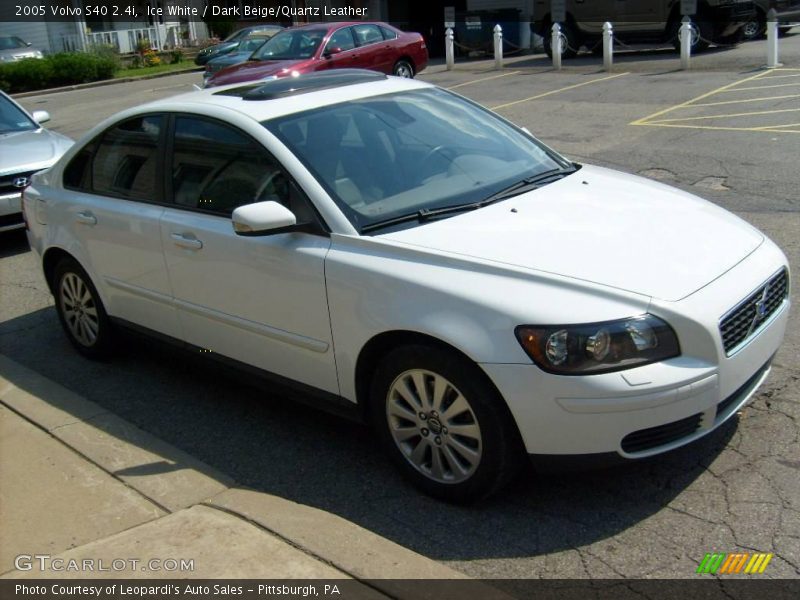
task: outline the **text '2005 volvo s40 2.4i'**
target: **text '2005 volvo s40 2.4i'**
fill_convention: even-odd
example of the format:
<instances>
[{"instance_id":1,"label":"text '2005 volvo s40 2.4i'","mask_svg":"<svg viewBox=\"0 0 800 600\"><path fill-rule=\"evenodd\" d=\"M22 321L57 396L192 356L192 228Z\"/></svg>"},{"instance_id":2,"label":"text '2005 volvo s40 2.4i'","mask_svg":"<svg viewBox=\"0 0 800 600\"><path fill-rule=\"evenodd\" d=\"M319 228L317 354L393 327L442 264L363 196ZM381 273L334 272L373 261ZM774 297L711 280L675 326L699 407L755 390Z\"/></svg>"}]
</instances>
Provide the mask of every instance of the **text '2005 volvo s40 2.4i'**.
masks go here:
<instances>
[{"instance_id":1,"label":"text '2005 volvo s40 2.4i'","mask_svg":"<svg viewBox=\"0 0 800 600\"><path fill-rule=\"evenodd\" d=\"M120 325L147 329L214 356L300 386L312 397L346 408L372 423L384 447L402 472L427 493L455 502L486 496L507 481L523 456L609 456L633 460L668 451L709 433L740 409L763 381L783 337L789 310L789 271L784 253L759 231L715 205L662 184L597 167L572 163L504 119L457 95L428 84L365 71L341 71L200 91L128 110L97 126L52 169L36 176L24 199L31 245L40 258L65 331L76 349L92 358L110 351Z\"/></svg>"}]
</instances>

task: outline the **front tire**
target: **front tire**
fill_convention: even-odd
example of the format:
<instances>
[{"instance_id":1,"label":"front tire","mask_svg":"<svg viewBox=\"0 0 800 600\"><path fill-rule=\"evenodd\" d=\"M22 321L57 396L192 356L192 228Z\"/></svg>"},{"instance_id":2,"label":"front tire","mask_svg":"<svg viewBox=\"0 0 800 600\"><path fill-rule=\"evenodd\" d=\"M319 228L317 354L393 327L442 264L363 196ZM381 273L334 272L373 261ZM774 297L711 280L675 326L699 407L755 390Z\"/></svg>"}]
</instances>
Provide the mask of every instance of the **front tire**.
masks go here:
<instances>
[{"instance_id":1,"label":"front tire","mask_svg":"<svg viewBox=\"0 0 800 600\"><path fill-rule=\"evenodd\" d=\"M84 356L94 359L102 359L110 356L113 346L113 328L97 291L87 273L74 259L64 258L56 266L53 277L53 286L56 308L59 319L70 342Z\"/></svg>"},{"instance_id":2,"label":"front tire","mask_svg":"<svg viewBox=\"0 0 800 600\"><path fill-rule=\"evenodd\" d=\"M401 59L396 62L393 68L393 75L398 77L405 78L413 78L415 74L414 69L410 62L406 60Z\"/></svg>"},{"instance_id":3,"label":"front tire","mask_svg":"<svg viewBox=\"0 0 800 600\"><path fill-rule=\"evenodd\" d=\"M500 489L515 473L522 453L519 435L510 413L501 398L476 365L457 355L434 347L416 345L402 347L392 352L381 361L373 378L370 397L370 412L373 425L383 447L403 474L416 486L431 496L455 503L466 503L481 499Z\"/></svg>"}]
</instances>

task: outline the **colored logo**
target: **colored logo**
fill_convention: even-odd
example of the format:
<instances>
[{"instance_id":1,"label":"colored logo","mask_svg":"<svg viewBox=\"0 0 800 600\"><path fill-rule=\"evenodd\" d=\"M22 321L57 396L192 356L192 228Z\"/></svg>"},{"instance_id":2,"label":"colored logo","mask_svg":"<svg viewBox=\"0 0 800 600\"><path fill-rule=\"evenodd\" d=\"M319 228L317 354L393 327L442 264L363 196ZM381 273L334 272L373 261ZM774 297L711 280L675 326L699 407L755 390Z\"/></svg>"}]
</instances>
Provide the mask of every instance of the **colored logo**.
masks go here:
<instances>
[{"instance_id":1,"label":"colored logo","mask_svg":"<svg viewBox=\"0 0 800 600\"><path fill-rule=\"evenodd\" d=\"M724 574L760 574L764 572L767 566L773 557L773 553L706 553L704 558L698 567L695 573Z\"/></svg>"}]
</instances>

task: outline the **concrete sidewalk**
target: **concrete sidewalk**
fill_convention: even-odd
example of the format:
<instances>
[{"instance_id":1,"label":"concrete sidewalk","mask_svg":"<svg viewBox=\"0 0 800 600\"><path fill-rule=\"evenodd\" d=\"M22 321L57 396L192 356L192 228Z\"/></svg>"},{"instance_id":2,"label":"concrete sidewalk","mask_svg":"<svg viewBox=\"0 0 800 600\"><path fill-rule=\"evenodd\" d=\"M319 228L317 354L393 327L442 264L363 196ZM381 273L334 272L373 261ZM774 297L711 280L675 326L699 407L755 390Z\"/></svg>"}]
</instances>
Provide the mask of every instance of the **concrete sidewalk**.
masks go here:
<instances>
[{"instance_id":1,"label":"concrete sidewalk","mask_svg":"<svg viewBox=\"0 0 800 600\"><path fill-rule=\"evenodd\" d=\"M0 578L311 578L371 580L363 589L365 598L386 595L402 597L389 581L385 590L374 579L461 579L465 576L332 514L257 491L240 488L230 478L63 387L0 354ZM35 554L64 560L55 565L91 564L94 571L41 569L42 560L26 558ZM181 570L181 561L193 563Z\"/></svg>"}]
</instances>

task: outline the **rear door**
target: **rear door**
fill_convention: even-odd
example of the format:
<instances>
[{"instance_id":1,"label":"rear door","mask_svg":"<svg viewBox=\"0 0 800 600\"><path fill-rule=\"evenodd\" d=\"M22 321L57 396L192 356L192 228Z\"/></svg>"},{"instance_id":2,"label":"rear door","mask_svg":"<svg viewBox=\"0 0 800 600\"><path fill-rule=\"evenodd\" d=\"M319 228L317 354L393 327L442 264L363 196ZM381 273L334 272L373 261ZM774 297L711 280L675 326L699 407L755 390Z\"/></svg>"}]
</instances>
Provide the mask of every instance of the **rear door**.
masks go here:
<instances>
[{"instance_id":1,"label":"rear door","mask_svg":"<svg viewBox=\"0 0 800 600\"><path fill-rule=\"evenodd\" d=\"M386 73L390 73L393 65L392 57L392 53L387 51L387 45L379 27L374 24L359 24L352 27L358 49L359 57L358 61L359 67L379 71Z\"/></svg>"},{"instance_id":2,"label":"rear door","mask_svg":"<svg viewBox=\"0 0 800 600\"><path fill-rule=\"evenodd\" d=\"M323 264L330 245L330 237L321 234L294 232L247 238L234 233L230 215L237 206L268 200L279 201L292 210L300 222L315 219L315 213L291 176L261 144L230 124L198 116L176 115L173 120L173 145L168 162L167 200L173 205L165 210L161 222L161 237L178 313L189 344L327 391L338 393Z\"/></svg>"},{"instance_id":3,"label":"rear door","mask_svg":"<svg viewBox=\"0 0 800 600\"><path fill-rule=\"evenodd\" d=\"M73 250L83 264L94 275L109 314L176 338L182 335L172 303L172 296L161 246L160 221L164 208L159 204L162 200L161 170L166 117L160 113L128 119L110 128L79 152L64 171L64 200L53 204L48 210L48 217L68 228L81 247ZM49 215L50 210L60 214Z\"/></svg>"}]
</instances>

